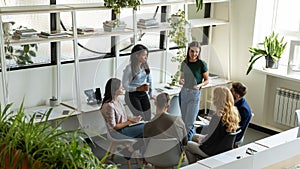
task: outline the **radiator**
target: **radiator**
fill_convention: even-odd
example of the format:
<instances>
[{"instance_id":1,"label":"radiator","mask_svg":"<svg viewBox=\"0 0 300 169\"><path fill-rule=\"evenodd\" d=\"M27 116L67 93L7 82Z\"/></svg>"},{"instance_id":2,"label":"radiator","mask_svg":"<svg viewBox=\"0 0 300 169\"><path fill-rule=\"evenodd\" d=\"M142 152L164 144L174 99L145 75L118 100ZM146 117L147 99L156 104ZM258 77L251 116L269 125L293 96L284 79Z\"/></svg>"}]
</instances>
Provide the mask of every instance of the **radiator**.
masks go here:
<instances>
[{"instance_id":1,"label":"radiator","mask_svg":"<svg viewBox=\"0 0 300 169\"><path fill-rule=\"evenodd\" d=\"M300 92L294 91L290 89L281 88L277 88L276 91L276 95L274 109L274 121L278 123L280 123L284 125L294 127L298 125L297 122L297 117L295 111L298 109L300 109Z\"/></svg>"}]
</instances>

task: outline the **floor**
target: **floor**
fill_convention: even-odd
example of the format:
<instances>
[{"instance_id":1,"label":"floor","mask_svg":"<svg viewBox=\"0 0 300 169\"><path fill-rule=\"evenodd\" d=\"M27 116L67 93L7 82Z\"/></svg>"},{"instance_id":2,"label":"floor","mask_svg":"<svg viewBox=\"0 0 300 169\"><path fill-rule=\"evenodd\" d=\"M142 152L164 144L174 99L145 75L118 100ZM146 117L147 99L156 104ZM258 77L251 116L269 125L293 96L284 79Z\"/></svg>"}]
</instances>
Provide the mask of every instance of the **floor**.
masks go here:
<instances>
[{"instance_id":1,"label":"floor","mask_svg":"<svg viewBox=\"0 0 300 169\"><path fill-rule=\"evenodd\" d=\"M96 137L98 138L93 138L94 144L92 144L90 143L91 146L93 151L97 157L101 159L104 155L110 143L102 138ZM251 128L248 128L245 135L244 142L241 144L243 145L247 144L266 137L270 136L270 135L256 130ZM109 161L108 163L111 163L118 164L121 169L127 169L127 159L126 161L123 157L116 155L115 156L113 161ZM137 164L136 160L132 159L131 160L131 168L133 169L142 168L142 164L141 159L139 164ZM186 161L185 163L182 164L182 166L188 165Z\"/></svg>"}]
</instances>

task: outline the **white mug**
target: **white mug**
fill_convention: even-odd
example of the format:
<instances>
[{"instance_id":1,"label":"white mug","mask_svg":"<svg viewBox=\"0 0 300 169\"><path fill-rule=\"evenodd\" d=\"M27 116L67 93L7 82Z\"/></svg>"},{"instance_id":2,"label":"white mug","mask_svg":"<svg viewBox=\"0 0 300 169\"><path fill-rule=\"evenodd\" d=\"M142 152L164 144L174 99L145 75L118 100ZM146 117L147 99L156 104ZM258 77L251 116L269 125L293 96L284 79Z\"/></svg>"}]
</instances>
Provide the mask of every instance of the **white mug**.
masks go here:
<instances>
[{"instance_id":1,"label":"white mug","mask_svg":"<svg viewBox=\"0 0 300 169\"><path fill-rule=\"evenodd\" d=\"M5 36L7 36L12 34L12 29L13 31L12 26L13 26L15 22L11 21L12 22L3 22L3 32Z\"/></svg>"}]
</instances>

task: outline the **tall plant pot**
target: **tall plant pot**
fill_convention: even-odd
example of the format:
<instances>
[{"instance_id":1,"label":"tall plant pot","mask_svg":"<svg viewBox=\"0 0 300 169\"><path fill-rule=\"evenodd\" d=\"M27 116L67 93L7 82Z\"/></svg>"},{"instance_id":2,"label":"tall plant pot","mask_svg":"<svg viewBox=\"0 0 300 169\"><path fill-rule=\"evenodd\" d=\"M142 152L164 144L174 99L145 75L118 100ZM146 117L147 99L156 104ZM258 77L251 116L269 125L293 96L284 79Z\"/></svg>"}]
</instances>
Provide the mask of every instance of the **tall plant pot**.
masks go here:
<instances>
[{"instance_id":1,"label":"tall plant pot","mask_svg":"<svg viewBox=\"0 0 300 169\"><path fill-rule=\"evenodd\" d=\"M279 66L278 62L279 64L279 59L275 62L273 61L271 57L266 56L265 58L266 60L266 68L278 69L278 64Z\"/></svg>"}]
</instances>

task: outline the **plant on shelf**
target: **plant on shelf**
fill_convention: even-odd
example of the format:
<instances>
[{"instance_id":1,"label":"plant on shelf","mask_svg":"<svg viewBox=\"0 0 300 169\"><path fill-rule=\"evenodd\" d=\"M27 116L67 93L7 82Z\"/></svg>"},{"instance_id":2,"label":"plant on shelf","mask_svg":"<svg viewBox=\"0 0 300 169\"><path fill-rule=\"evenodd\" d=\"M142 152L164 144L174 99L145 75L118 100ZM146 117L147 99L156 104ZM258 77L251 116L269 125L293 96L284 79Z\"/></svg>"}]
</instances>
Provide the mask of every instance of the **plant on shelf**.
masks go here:
<instances>
[{"instance_id":1,"label":"plant on shelf","mask_svg":"<svg viewBox=\"0 0 300 169\"><path fill-rule=\"evenodd\" d=\"M14 47L9 45L5 46L5 58L9 60L13 60L17 63L16 64L20 65L33 64L32 57L36 57L36 53L38 49L38 45L36 44L24 44L26 45L22 45L19 47Z\"/></svg>"},{"instance_id":2,"label":"plant on shelf","mask_svg":"<svg viewBox=\"0 0 300 169\"><path fill-rule=\"evenodd\" d=\"M265 57L266 61L266 68L273 68L277 68L279 59L280 59L286 47L287 43L288 42L283 42L284 38L283 36L279 41L278 34L273 33L272 31L271 35L265 37L265 39L263 43L263 47L262 49L260 48L249 47L249 52L251 53L251 57L248 64L248 68L246 74L248 75L252 69L255 62L259 59L263 57Z\"/></svg>"},{"instance_id":3,"label":"plant on shelf","mask_svg":"<svg viewBox=\"0 0 300 169\"><path fill-rule=\"evenodd\" d=\"M131 7L135 10L137 10L138 6L142 3L142 0L104 0L104 4L105 6L113 9L115 13L115 14L119 14L120 13L120 9L122 8Z\"/></svg>"},{"instance_id":4,"label":"plant on shelf","mask_svg":"<svg viewBox=\"0 0 300 169\"><path fill-rule=\"evenodd\" d=\"M196 9L197 12L201 9L203 8L203 0L195 0L196 4L196 5L197 11Z\"/></svg>"},{"instance_id":5,"label":"plant on shelf","mask_svg":"<svg viewBox=\"0 0 300 169\"><path fill-rule=\"evenodd\" d=\"M174 43L176 43L178 47L178 52L177 50L176 56L174 56L171 58L171 62L178 62L177 70L175 74L171 76L171 81L169 84L172 86L174 86L179 80L181 64L181 62L185 59L186 55L186 45L188 41L186 35L186 27L188 23L186 19L185 18L185 11L178 10L176 13L171 15L171 18L168 18L167 21L169 22L172 29L170 30L168 35Z\"/></svg>"},{"instance_id":6,"label":"plant on shelf","mask_svg":"<svg viewBox=\"0 0 300 169\"><path fill-rule=\"evenodd\" d=\"M109 155L105 155L101 161L93 154L89 146L83 138L84 133L80 129L76 130L64 130L59 128L65 119L58 121L48 121L52 109L50 109L44 113L44 115L40 118L42 122L35 122L36 116L34 113L31 117L26 116L23 109L23 102L17 112L9 110L13 104L8 104L3 110L0 104L0 168L6 168L10 169L15 168L45 168L52 169L56 168L67 169L71 168L76 169L83 168L96 169L105 168L103 163Z\"/></svg>"}]
</instances>

